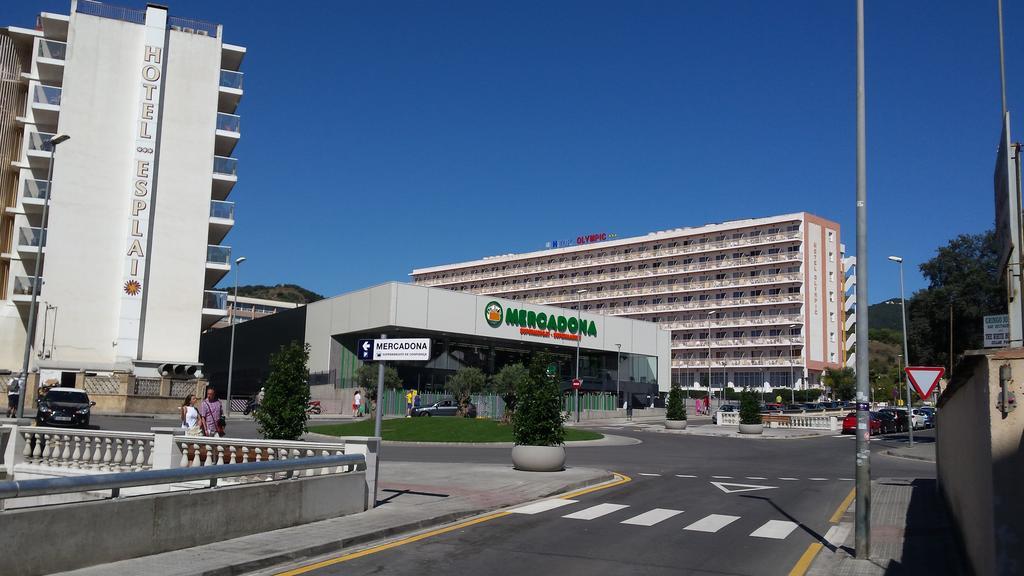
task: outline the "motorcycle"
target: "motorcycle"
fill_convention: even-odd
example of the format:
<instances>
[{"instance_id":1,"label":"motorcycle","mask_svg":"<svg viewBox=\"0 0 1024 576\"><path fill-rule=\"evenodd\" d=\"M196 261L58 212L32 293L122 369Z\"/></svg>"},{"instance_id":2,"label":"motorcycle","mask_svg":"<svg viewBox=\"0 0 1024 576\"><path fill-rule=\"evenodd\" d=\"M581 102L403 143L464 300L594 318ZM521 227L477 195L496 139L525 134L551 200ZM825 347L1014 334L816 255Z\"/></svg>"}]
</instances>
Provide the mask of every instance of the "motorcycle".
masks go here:
<instances>
[{"instance_id":1,"label":"motorcycle","mask_svg":"<svg viewBox=\"0 0 1024 576\"><path fill-rule=\"evenodd\" d=\"M255 413L258 409L259 405L255 399L250 399L243 411L243 415L248 415L251 413Z\"/></svg>"},{"instance_id":2,"label":"motorcycle","mask_svg":"<svg viewBox=\"0 0 1024 576\"><path fill-rule=\"evenodd\" d=\"M322 413L321 401L317 400L312 400L307 403L306 413L311 414L318 415Z\"/></svg>"}]
</instances>

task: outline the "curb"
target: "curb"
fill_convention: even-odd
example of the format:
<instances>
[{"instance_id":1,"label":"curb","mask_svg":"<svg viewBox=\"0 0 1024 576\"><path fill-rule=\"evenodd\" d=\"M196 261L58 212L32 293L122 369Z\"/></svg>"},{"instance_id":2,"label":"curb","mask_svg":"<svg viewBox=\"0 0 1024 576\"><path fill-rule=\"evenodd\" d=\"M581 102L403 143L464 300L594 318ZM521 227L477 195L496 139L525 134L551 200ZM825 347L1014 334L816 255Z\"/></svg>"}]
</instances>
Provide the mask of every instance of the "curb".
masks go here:
<instances>
[{"instance_id":1,"label":"curb","mask_svg":"<svg viewBox=\"0 0 1024 576\"><path fill-rule=\"evenodd\" d=\"M929 458L921 456L912 455L908 454L902 454L898 453L894 450L884 450L882 454L893 457L912 460L926 462L930 463L934 463L937 461L933 458Z\"/></svg>"},{"instance_id":2,"label":"curb","mask_svg":"<svg viewBox=\"0 0 1024 576\"><path fill-rule=\"evenodd\" d=\"M412 446L437 447L484 448L513 448L515 443L509 442L422 442L404 441L382 440L382 446ZM567 442L563 445L568 448L577 447L624 446L642 444L642 440L634 439L635 442L625 442L613 444L601 444L610 438L617 441L622 438L630 438L604 433L602 438L593 440L571 441ZM304 436L317 441L328 442L339 442L339 437L312 432L307 432Z\"/></svg>"},{"instance_id":3,"label":"curb","mask_svg":"<svg viewBox=\"0 0 1024 576\"><path fill-rule=\"evenodd\" d=\"M460 512L450 512L437 516L414 521L336 540L293 550L275 553L238 564L196 572L196 576L237 576L286 563L292 563L342 551L351 547L401 535L408 534L478 516L499 512L507 508L522 505L525 501L496 509L477 509ZM598 478L579 481L562 487L541 497L546 498L613 481L617 475L607 472Z\"/></svg>"}]
</instances>

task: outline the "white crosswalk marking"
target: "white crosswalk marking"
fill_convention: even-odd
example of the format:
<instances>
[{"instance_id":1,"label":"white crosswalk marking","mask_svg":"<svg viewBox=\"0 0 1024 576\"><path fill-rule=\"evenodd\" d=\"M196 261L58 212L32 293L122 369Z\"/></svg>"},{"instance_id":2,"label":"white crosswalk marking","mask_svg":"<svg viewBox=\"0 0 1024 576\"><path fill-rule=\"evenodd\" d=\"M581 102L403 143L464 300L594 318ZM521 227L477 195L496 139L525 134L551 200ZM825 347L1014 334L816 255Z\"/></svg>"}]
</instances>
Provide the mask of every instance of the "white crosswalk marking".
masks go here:
<instances>
[{"instance_id":1,"label":"white crosswalk marking","mask_svg":"<svg viewBox=\"0 0 1024 576\"><path fill-rule=\"evenodd\" d=\"M680 478L695 478L698 476L693 475L679 474L675 475Z\"/></svg>"},{"instance_id":2,"label":"white crosswalk marking","mask_svg":"<svg viewBox=\"0 0 1024 576\"><path fill-rule=\"evenodd\" d=\"M674 510L657 508L621 522L621 524L645 526L652 526L684 512L680 510Z\"/></svg>"},{"instance_id":3,"label":"white crosswalk marking","mask_svg":"<svg viewBox=\"0 0 1024 576\"><path fill-rule=\"evenodd\" d=\"M795 481L799 480L797 478L787 477L780 477L779 480L788 481Z\"/></svg>"},{"instance_id":4,"label":"white crosswalk marking","mask_svg":"<svg viewBox=\"0 0 1024 576\"><path fill-rule=\"evenodd\" d=\"M639 473L640 476L649 476L658 477L662 475L655 473L654 473Z\"/></svg>"},{"instance_id":5,"label":"white crosswalk marking","mask_svg":"<svg viewBox=\"0 0 1024 576\"><path fill-rule=\"evenodd\" d=\"M741 518L737 516L712 514L684 528L683 530L713 533Z\"/></svg>"},{"instance_id":6,"label":"white crosswalk marking","mask_svg":"<svg viewBox=\"0 0 1024 576\"><path fill-rule=\"evenodd\" d=\"M836 547L842 546L852 530L852 523L844 522L830 528L825 535L825 540Z\"/></svg>"},{"instance_id":7,"label":"white crosswalk marking","mask_svg":"<svg viewBox=\"0 0 1024 576\"><path fill-rule=\"evenodd\" d=\"M733 477L729 476L725 476L715 475L716 476L712 476L712 478L719 479L730 479Z\"/></svg>"},{"instance_id":8,"label":"white crosswalk marking","mask_svg":"<svg viewBox=\"0 0 1024 576\"><path fill-rule=\"evenodd\" d=\"M788 521L770 520L749 535L753 537L776 539L785 539L791 532L797 528L798 524Z\"/></svg>"},{"instance_id":9,"label":"white crosswalk marking","mask_svg":"<svg viewBox=\"0 0 1024 576\"><path fill-rule=\"evenodd\" d=\"M628 507L627 505L613 504L606 503L593 506L589 508L563 516L563 518L583 520L592 520Z\"/></svg>"},{"instance_id":10,"label":"white crosswalk marking","mask_svg":"<svg viewBox=\"0 0 1024 576\"><path fill-rule=\"evenodd\" d=\"M538 502L510 510L509 510L510 513L522 514L536 514L577 502L576 500L564 499L552 499L549 500Z\"/></svg>"},{"instance_id":11,"label":"white crosswalk marking","mask_svg":"<svg viewBox=\"0 0 1024 576\"><path fill-rule=\"evenodd\" d=\"M754 480L766 480L766 478L764 477L746 477L747 479Z\"/></svg>"},{"instance_id":12,"label":"white crosswalk marking","mask_svg":"<svg viewBox=\"0 0 1024 576\"><path fill-rule=\"evenodd\" d=\"M808 480L815 481L826 481L827 479L828 478L813 477L812 478L808 478Z\"/></svg>"}]
</instances>

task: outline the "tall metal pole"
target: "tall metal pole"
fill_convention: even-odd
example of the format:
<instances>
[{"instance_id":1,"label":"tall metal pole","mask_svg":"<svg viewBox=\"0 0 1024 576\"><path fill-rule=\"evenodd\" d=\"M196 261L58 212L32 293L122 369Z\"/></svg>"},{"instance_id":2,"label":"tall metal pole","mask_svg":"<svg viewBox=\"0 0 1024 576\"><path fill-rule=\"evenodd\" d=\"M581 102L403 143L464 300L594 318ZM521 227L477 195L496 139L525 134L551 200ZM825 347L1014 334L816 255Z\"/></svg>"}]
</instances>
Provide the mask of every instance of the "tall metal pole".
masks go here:
<instances>
[{"instance_id":1,"label":"tall metal pole","mask_svg":"<svg viewBox=\"0 0 1024 576\"><path fill-rule=\"evenodd\" d=\"M382 437L382 422L385 366L385 362L379 360L378 365L378 376L376 400L374 435L378 440L378 451L375 466L374 483L373 506L376 507L378 493L379 479L379 467L383 442ZM381 333L381 339L386 339L388 335Z\"/></svg>"},{"instance_id":2,"label":"tall metal pole","mask_svg":"<svg viewBox=\"0 0 1024 576\"><path fill-rule=\"evenodd\" d=\"M224 413L225 419L228 419L232 410L231 405L233 373L233 357L235 341L235 329L237 322L238 294L238 278L240 265L245 262L246 257L241 257L235 260L234 279L234 300L232 306L230 319L231 325L231 331L229 353L229 362L227 384L227 409Z\"/></svg>"},{"instance_id":3,"label":"tall metal pole","mask_svg":"<svg viewBox=\"0 0 1024 576\"><path fill-rule=\"evenodd\" d=\"M998 6L999 44L1000 75L1001 85L1002 112L1001 119L1005 117L1007 112L1006 85L1006 81L1004 57L1004 46L1003 19L1002 0L998 0L997 4Z\"/></svg>"},{"instance_id":4,"label":"tall metal pole","mask_svg":"<svg viewBox=\"0 0 1024 576\"><path fill-rule=\"evenodd\" d=\"M37 249L32 290L24 350L21 380L21 389L18 402L17 415L19 419L24 417L24 405L27 394L30 358L35 337L37 300L41 289L41 268L47 228L48 211L52 184L53 168L57 145L70 138L66 135L54 135L49 142L51 156L48 171L47 184L41 222L41 231Z\"/></svg>"},{"instance_id":5,"label":"tall metal pole","mask_svg":"<svg viewBox=\"0 0 1024 576\"><path fill-rule=\"evenodd\" d=\"M793 329L799 326L795 324L791 324L789 327L790 331L789 339L790 369L791 383L790 381L791 395L791 403L795 404L795 389L796 385L792 362L792 333Z\"/></svg>"},{"instance_id":6,"label":"tall metal pole","mask_svg":"<svg viewBox=\"0 0 1024 576\"><path fill-rule=\"evenodd\" d=\"M582 338L582 332L580 329L581 325L580 320L582 294L587 290L581 289L577 291L577 340L575 370L575 381L580 379L579 369L580 363L580 346ZM580 400L579 389L574 386L574 390L576 414L576 422L580 423Z\"/></svg>"},{"instance_id":7,"label":"tall metal pole","mask_svg":"<svg viewBox=\"0 0 1024 576\"><path fill-rule=\"evenodd\" d=\"M859 313L856 335L857 421L856 447L855 548L856 559L868 559L870 555L870 508L871 504L870 483L870 413L868 404L870 395L868 325L868 259L867 226L866 159L865 67L864 58L864 0L856 0L856 211L856 251L857 261L856 308Z\"/></svg>"},{"instance_id":8,"label":"tall metal pole","mask_svg":"<svg viewBox=\"0 0 1024 576\"><path fill-rule=\"evenodd\" d=\"M708 350L708 363L709 385L708 393L709 397L713 394L712 385L712 368L711 335L711 319L715 311L708 311L708 332L707 336ZM719 406L721 406L721 402L719 402Z\"/></svg>"},{"instance_id":9,"label":"tall metal pole","mask_svg":"<svg viewBox=\"0 0 1024 576\"><path fill-rule=\"evenodd\" d=\"M620 397L620 381L621 359L621 344L616 344L617 348L617 359L616 382L616 410L618 407L618 401Z\"/></svg>"},{"instance_id":10,"label":"tall metal pole","mask_svg":"<svg viewBox=\"0 0 1024 576\"><path fill-rule=\"evenodd\" d=\"M908 344L907 319L904 290L903 259L898 259L900 278L901 309L903 333L904 366L910 366L911 362L909 357ZM914 442L913 433L912 397L909 382L904 373L899 375L903 380L906 391L907 413L909 436L909 445L913 446Z\"/></svg>"}]
</instances>

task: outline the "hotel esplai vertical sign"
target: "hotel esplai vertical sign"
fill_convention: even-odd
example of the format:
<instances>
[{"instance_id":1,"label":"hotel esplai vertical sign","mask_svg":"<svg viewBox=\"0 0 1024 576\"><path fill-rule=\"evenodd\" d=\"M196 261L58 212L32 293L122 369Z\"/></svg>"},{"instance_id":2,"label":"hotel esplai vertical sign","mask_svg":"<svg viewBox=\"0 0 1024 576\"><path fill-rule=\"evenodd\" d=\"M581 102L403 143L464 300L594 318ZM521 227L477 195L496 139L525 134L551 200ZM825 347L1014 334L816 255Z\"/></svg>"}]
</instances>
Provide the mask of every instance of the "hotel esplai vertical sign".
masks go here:
<instances>
[{"instance_id":1,"label":"hotel esplai vertical sign","mask_svg":"<svg viewBox=\"0 0 1024 576\"><path fill-rule=\"evenodd\" d=\"M144 292L147 278L146 262L150 248L150 239L156 154L159 130L158 123L166 58L165 54L167 10L151 6L147 9L141 58L138 64L139 97L136 116L131 179L129 185L130 203L122 283L117 356L121 358L135 357L138 351Z\"/></svg>"}]
</instances>

